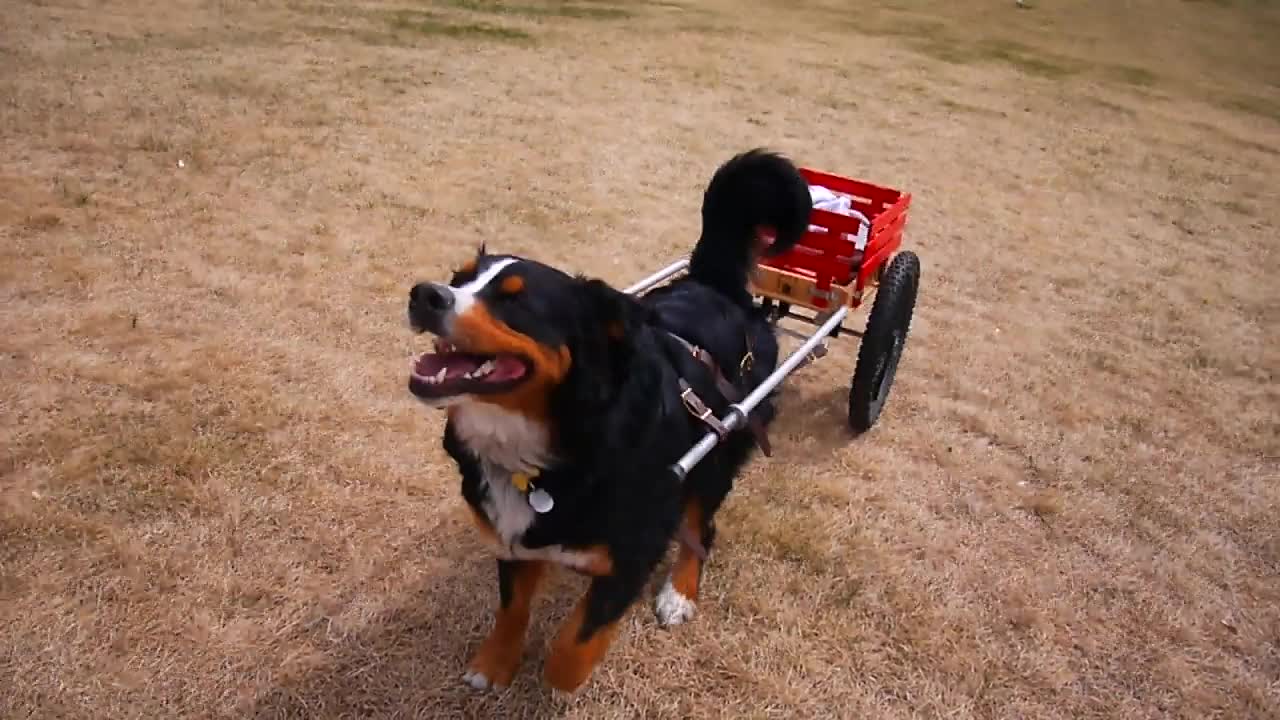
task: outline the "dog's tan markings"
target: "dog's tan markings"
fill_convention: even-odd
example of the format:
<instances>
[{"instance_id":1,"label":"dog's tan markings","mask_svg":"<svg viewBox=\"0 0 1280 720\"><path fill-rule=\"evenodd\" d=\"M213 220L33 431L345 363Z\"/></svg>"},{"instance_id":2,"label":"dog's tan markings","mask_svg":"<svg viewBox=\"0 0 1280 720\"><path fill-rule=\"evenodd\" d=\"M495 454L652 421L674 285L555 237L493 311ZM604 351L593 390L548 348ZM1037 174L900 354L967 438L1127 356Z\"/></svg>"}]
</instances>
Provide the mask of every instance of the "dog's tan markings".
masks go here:
<instances>
[{"instance_id":1,"label":"dog's tan markings","mask_svg":"<svg viewBox=\"0 0 1280 720\"><path fill-rule=\"evenodd\" d=\"M702 567L702 560L688 545L682 542L679 546L678 554L670 575L670 582L674 589L690 601L695 601L697 598ZM703 538L702 528L704 519L700 502L696 499L691 499L686 503L683 521L686 530L701 542Z\"/></svg>"},{"instance_id":2,"label":"dog's tan markings","mask_svg":"<svg viewBox=\"0 0 1280 720\"><path fill-rule=\"evenodd\" d=\"M581 637L590 595L589 594L580 601L571 615L566 619L552 645L544 669L544 678L552 688L568 693L574 692L589 678L594 669L603 658L617 633L619 625L617 621L598 628L587 638Z\"/></svg>"},{"instance_id":3,"label":"dog's tan markings","mask_svg":"<svg viewBox=\"0 0 1280 720\"><path fill-rule=\"evenodd\" d=\"M501 292L507 295L514 295L522 292L525 286L525 281L523 277L519 275L509 275L502 280L499 287Z\"/></svg>"},{"instance_id":4,"label":"dog's tan markings","mask_svg":"<svg viewBox=\"0 0 1280 720\"><path fill-rule=\"evenodd\" d=\"M612 556L606 545L595 545L581 552L583 558L582 563L577 569L589 575L596 576L607 576L613 574L613 563Z\"/></svg>"},{"instance_id":5,"label":"dog's tan markings","mask_svg":"<svg viewBox=\"0 0 1280 720\"><path fill-rule=\"evenodd\" d=\"M460 274L471 274L477 271L478 261L474 258L467 261L456 270Z\"/></svg>"},{"instance_id":6,"label":"dog's tan markings","mask_svg":"<svg viewBox=\"0 0 1280 720\"><path fill-rule=\"evenodd\" d=\"M508 602L497 610L493 629L478 649L468 667L467 681L476 687L509 686L519 665L524 648L524 641L530 617L531 603L545 574L545 563L538 561L523 561L514 565L511 580L511 594Z\"/></svg>"},{"instance_id":7,"label":"dog's tan markings","mask_svg":"<svg viewBox=\"0 0 1280 720\"><path fill-rule=\"evenodd\" d=\"M532 363L531 376L508 393L477 395L475 401L495 404L520 413L531 419L545 422L548 412L549 394L564 378L570 369L572 358L566 346L550 347L514 330L491 314L483 301L476 300L457 318L455 334L469 351L485 354L506 353L520 355Z\"/></svg>"}]
</instances>

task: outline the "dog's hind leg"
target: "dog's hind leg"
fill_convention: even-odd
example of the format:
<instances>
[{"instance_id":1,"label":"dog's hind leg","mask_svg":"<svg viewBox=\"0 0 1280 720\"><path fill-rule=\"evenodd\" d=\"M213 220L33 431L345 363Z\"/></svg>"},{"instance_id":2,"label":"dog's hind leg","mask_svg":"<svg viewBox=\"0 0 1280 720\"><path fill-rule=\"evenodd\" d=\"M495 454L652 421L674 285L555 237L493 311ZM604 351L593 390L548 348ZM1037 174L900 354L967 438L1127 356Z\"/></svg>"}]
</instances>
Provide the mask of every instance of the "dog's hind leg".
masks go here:
<instances>
[{"instance_id":1,"label":"dog's hind leg","mask_svg":"<svg viewBox=\"0 0 1280 720\"><path fill-rule=\"evenodd\" d=\"M674 626L692 619L695 613L699 585L706 553L710 552L715 533L714 525L703 509L703 503L696 495L686 501L682 524L677 537L680 542L678 553L669 575L656 599L655 611L660 623L665 626Z\"/></svg>"},{"instance_id":2,"label":"dog's hind leg","mask_svg":"<svg viewBox=\"0 0 1280 720\"><path fill-rule=\"evenodd\" d=\"M524 640L530 616L532 600L545 573L545 563L541 561L519 561L499 560L499 606L492 631L481 645L470 663L463 680L476 689L500 688L509 686L520 663L524 647Z\"/></svg>"}]
</instances>

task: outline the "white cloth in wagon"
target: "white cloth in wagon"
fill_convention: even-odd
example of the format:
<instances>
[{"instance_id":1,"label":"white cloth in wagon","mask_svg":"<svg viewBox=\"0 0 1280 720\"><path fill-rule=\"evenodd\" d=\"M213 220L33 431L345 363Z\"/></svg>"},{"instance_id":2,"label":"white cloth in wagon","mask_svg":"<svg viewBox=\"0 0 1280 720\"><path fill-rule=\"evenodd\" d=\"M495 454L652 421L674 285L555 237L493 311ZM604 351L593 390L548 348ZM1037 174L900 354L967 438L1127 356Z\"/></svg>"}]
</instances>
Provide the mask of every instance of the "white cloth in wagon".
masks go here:
<instances>
[{"instance_id":1,"label":"white cloth in wagon","mask_svg":"<svg viewBox=\"0 0 1280 720\"><path fill-rule=\"evenodd\" d=\"M858 234L854 237L845 232L845 237L851 240L858 251L864 250L867 244L870 222L866 215L852 207L852 200L849 196L837 193L822 185L810 185L809 189L814 208L854 218L860 220L860 228ZM813 225L809 225L809 231L813 232L826 233L828 229Z\"/></svg>"}]
</instances>

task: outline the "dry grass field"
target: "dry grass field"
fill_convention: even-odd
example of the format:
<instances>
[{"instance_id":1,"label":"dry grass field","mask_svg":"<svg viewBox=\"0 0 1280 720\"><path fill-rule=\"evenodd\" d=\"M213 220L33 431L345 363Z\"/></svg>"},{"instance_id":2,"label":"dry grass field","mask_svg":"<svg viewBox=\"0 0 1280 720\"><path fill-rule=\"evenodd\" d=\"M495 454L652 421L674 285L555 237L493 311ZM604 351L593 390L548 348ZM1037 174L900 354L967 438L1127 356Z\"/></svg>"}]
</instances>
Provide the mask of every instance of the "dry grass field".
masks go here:
<instances>
[{"instance_id":1,"label":"dry grass field","mask_svg":"<svg viewBox=\"0 0 1280 720\"><path fill-rule=\"evenodd\" d=\"M0 36L0 718L562 717L567 718L1274 718L1280 716L1280 258L1280 6L1261 0L1038 0L1022 11L1012 1L550 0L8 0ZM803 164L906 188L916 195L907 241L925 265L914 328L887 411L872 434L851 439L842 424L855 340L789 382L771 457L754 462L725 508L698 618L670 632L659 629L647 604L632 612L595 679L575 698L553 697L539 682L544 646L582 581L564 573L539 604L523 671L506 694L478 693L460 683L464 663L490 624L496 582L438 441L443 418L416 405L405 389L408 358L424 344L403 327L406 288L465 259L480 242L625 284L687 251L696 237L701 189L718 162L755 144L782 150Z\"/></svg>"}]
</instances>

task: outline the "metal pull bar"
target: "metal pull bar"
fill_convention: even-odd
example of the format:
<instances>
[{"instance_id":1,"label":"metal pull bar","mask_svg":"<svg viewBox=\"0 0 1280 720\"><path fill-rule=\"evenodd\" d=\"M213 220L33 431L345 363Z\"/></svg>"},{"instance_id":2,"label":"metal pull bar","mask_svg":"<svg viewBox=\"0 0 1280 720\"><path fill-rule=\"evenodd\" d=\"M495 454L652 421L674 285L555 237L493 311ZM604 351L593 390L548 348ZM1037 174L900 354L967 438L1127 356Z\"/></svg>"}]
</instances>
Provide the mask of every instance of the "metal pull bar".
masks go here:
<instances>
[{"instance_id":1,"label":"metal pull bar","mask_svg":"<svg viewBox=\"0 0 1280 720\"><path fill-rule=\"evenodd\" d=\"M628 287L623 291L629 294L637 294L651 288L672 277L686 268L689 264L688 258L677 261Z\"/></svg>"},{"instance_id":2,"label":"metal pull bar","mask_svg":"<svg viewBox=\"0 0 1280 720\"><path fill-rule=\"evenodd\" d=\"M740 402L732 405L720 421L727 431L732 431L742 426L748 416L763 399L776 389L789 374L795 370L808 356L843 320L849 312L849 306L843 305L834 312L807 341L789 355L783 363ZM715 432L709 432L670 468L681 482L687 475L720 441L720 436Z\"/></svg>"},{"instance_id":3,"label":"metal pull bar","mask_svg":"<svg viewBox=\"0 0 1280 720\"><path fill-rule=\"evenodd\" d=\"M681 482L687 475L721 440L720 431L726 435L744 424L749 414L797 368L805 362L818 345L825 341L832 331L839 326L849 312L849 305L840 305L803 344L789 355L785 361L740 402L732 404L718 423L724 428L707 432L699 442L671 466L671 470ZM649 289L674 276L688 267L689 259L683 259L675 262L626 288L624 292L635 295ZM705 420L709 421L714 418L708 416Z\"/></svg>"}]
</instances>

